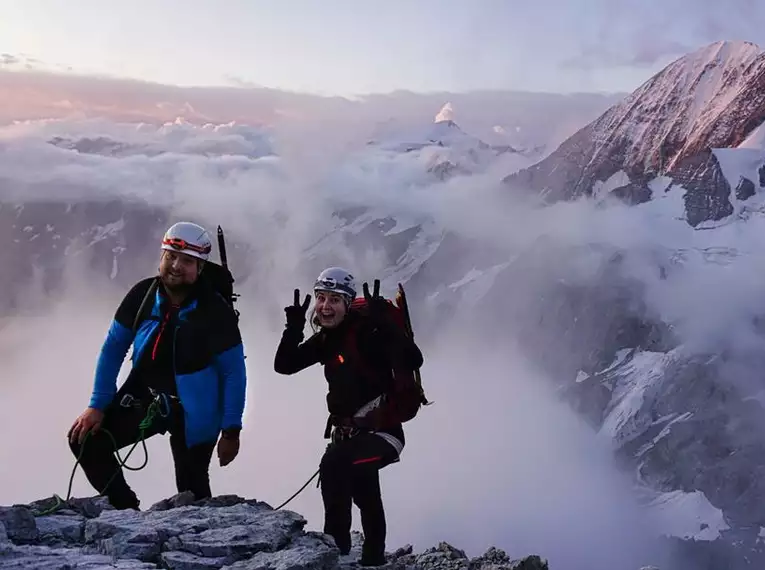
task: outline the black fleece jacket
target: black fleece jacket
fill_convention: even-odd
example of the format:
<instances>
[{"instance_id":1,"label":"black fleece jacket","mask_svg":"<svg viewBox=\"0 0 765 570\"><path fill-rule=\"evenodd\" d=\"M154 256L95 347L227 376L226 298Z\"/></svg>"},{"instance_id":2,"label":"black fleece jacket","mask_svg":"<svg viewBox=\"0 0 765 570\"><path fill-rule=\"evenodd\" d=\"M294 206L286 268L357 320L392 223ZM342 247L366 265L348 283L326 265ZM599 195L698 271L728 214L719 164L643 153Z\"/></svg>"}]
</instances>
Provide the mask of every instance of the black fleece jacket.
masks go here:
<instances>
[{"instance_id":1,"label":"black fleece jacket","mask_svg":"<svg viewBox=\"0 0 765 570\"><path fill-rule=\"evenodd\" d=\"M327 404L329 413L342 418L349 418L363 406L389 390L393 381L392 370L394 366L415 370L423 365L423 355L416 344L392 323L373 321L365 315L351 310L341 324L333 329L322 329L303 342L304 336L302 328L287 325L284 331L274 359L274 368L277 373L291 375L318 363L322 364L328 385ZM356 353L363 362L356 362L348 350L348 336L355 330ZM384 430L404 442L403 429L400 424ZM364 371L374 371L371 375Z\"/></svg>"}]
</instances>

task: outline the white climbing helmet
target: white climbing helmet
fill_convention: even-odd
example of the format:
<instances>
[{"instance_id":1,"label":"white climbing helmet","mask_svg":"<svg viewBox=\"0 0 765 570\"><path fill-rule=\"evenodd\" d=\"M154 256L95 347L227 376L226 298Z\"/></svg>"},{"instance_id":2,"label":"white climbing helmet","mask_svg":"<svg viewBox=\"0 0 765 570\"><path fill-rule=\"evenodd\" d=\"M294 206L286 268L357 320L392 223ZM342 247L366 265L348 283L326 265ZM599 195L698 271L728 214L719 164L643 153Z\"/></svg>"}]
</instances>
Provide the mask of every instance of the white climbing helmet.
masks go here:
<instances>
[{"instance_id":1,"label":"white climbing helmet","mask_svg":"<svg viewBox=\"0 0 765 570\"><path fill-rule=\"evenodd\" d=\"M208 233L203 227L191 222L178 222L170 227L163 236L161 249L165 250L179 252L206 261L209 257L212 247L212 242Z\"/></svg>"},{"instance_id":2,"label":"white climbing helmet","mask_svg":"<svg viewBox=\"0 0 765 570\"><path fill-rule=\"evenodd\" d=\"M339 267L330 267L321 272L314 285L314 293L321 291L343 294L350 301L354 300L357 293L355 280L352 274L348 271Z\"/></svg>"}]
</instances>

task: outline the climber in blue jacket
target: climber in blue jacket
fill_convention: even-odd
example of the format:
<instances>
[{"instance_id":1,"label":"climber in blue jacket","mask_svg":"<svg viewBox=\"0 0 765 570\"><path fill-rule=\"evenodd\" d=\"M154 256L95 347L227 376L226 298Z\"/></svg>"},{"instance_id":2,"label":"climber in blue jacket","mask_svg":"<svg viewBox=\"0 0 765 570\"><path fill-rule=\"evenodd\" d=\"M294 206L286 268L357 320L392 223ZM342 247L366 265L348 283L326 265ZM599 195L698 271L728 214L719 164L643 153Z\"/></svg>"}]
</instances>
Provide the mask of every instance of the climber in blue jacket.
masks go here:
<instances>
[{"instance_id":1,"label":"climber in blue jacket","mask_svg":"<svg viewBox=\"0 0 765 570\"><path fill-rule=\"evenodd\" d=\"M209 467L216 444L220 466L228 465L238 455L246 390L246 373L243 346L235 311L214 288L204 271L212 246L208 232L196 224L181 222L172 226L164 235L158 276L142 280L129 291L117 309L98 358L90 404L70 428L68 435L71 450L77 456L90 484L117 509L139 508L139 500L127 483L114 455L115 444L102 427L113 435L117 449L132 445L140 438L142 425L153 402L154 418L144 430L144 438L169 432L178 492L192 491L197 499L210 497ZM132 370L118 391L116 384L120 368L132 344Z\"/></svg>"}]
</instances>

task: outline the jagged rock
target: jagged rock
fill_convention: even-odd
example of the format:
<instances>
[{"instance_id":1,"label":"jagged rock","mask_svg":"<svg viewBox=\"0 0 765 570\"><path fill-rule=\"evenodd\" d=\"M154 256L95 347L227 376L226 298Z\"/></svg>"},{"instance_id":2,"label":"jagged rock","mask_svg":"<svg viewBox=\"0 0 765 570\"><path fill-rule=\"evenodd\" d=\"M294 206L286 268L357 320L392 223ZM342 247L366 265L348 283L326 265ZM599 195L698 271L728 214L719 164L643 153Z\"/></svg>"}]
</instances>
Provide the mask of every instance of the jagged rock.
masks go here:
<instances>
[{"instance_id":1,"label":"jagged rock","mask_svg":"<svg viewBox=\"0 0 765 570\"><path fill-rule=\"evenodd\" d=\"M338 561L339 553L333 542L325 539L315 533L310 533L297 539L287 548L274 552L260 552L248 559L223 567L228 570L327 570L336 566Z\"/></svg>"},{"instance_id":2,"label":"jagged rock","mask_svg":"<svg viewBox=\"0 0 765 570\"><path fill-rule=\"evenodd\" d=\"M195 500L196 500L194 495L191 491L187 491L175 495L169 498L160 501L151 506L148 510L151 511L163 511L175 508L194 504Z\"/></svg>"},{"instance_id":3,"label":"jagged rock","mask_svg":"<svg viewBox=\"0 0 765 570\"><path fill-rule=\"evenodd\" d=\"M266 504L255 501L249 501L237 495L221 495L200 500L195 503L196 505L206 507L227 507L243 503L254 504Z\"/></svg>"},{"instance_id":4,"label":"jagged rock","mask_svg":"<svg viewBox=\"0 0 765 570\"><path fill-rule=\"evenodd\" d=\"M389 565L398 568L416 568L424 570L548 570L548 562L537 556L530 556L517 560L510 559L506 552L495 547L491 547L483 555L470 559L463 550L457 548L445 542L440 542L436 547L430 548L419 554L413 554L411 545L400 549L388 557Z\"/></svg>"},{"instance_id":5,"label":"jagged rock","mask_svg":"<svg viewBox=\"0 0 765 570\"><path fill-rule=\"evenodd\" d=\"M747 178L743 177L740 180L738 185L735 191L737 200L746 200L756 194L755 184Z\"/></svg>"},{"instance_id":6,"label":"jagged rock","mask_svg":"<svg viewBox=\"0 0 765 570\"><path fill-rule=\"evenodd\" d=\"M163 552L160 558L164 566L172 570L209 570L222 568L227 562L226 558L220 557L205 557L179 551Z\"/></svg>"},{"instance_id":7,"label":"jagged rock","mask_svg":"<svg viewBox=\"0 0 765 570\"><path fill-rule=\"evenodd\" d=\"M305 520L300 514L286 510L275 510L266 503L233 495L225 495L197 501L185 493L158 502L146 511L114 510L99 498L73 499L65 503L58 503L51 499L10 507L0 507L0 568L55 570L116 568L126 570L145 570L159 568L178 570L357 570L363 535L353 532L353 548L350 555L341 557L333 539L322 533L304 530ZM503 551L494 549L471 561L464 552L446 543L414 555L411 544L389 553L386 567L398 570L547 570L547 565L535 557L511 562Z\"/></svg>"},{"instance_id":8,"label":"jagged rock","mask_svg":"<svg viewBox=\"0 0 765 570\"><path fill-rule=\"evenodd\" d=\"M228 507L208 507L186 506L163 511L131 512L109 511L86 523L85 534L86 542L96 544L100 552L143 560L154 560L158 558L165 542L167 550L177 550L205 557L224 558L229 563L261 551L275 551L287 545L293 535L301 530L306 521L295 513L288 511L273 511L266 507L242 503Z\"/></svg>"},{"instance_id":9,"label":"jagged rock","mask_svg":"<svg viewBox=\"0 0 765 570\"><path fill-rule=\"evenodd\" d=\"M32 502L27 507L31 510L33 515L38 516L54 511L58 514L79 515L85 518L96 518L105 510L114 510L105 497L98 496L98 497L72 498L66 502L54 495L53 497Z\"/></svg>"},{"instance_id":10,"label":"jagged rock","mask_svg":"<svg viewBox=\"0 0 765 570\"><path fill-rule=\"evenodd\" d=\"M38 570L69 570L74 568L92 570L109 569L130 570L147 570L157 568L154 564L140 562L135 560L116 560L109 556L89 554L85 554L74 548L60 547L52 547L44 545L17 545L9 538L4 524L0 521L0 568L19 570L31 569Z\"/></svg>"},{"instance_id":11,"label":"jagged rock","mask_svg":"<svg viewBox=\"0 0 765 570\"><path fill-rule=\"evenodd\" d=\"M61 514L41 517L36 518L37 531L38 530L40 542L47 545L51 545L64 544L72 542L78 542L83 539L85 524L85 518L78 515Z\"/></svg>"},{"instance_id":12,"label":"jagged rock","mask_svg":"<svg viewBox=\"0 0 765 570\"><path fill-rule=\"evenodd\" d=\"M29 509L23 506L12 506L10 507L0 507L0 522L4 525L8 538L15 542L25 543L35 541L38 537L38 532L34 517Z\"/></svg>"},{"instance_id":13,"label":"jagged rock","mask_svg":"<svg viewBox=\"0 0 765 570\"><path fill-rule=\"evenodd\" d=\"M0 568L11 568L15 570L69 570L73 569L82 570L156 570L157 565L131 560L115 560L111 557L102 555L85 555L70 549L53 549L37 546L14 547L12 551L3 553L0 559Z\"/></svg>"}]
</instances>

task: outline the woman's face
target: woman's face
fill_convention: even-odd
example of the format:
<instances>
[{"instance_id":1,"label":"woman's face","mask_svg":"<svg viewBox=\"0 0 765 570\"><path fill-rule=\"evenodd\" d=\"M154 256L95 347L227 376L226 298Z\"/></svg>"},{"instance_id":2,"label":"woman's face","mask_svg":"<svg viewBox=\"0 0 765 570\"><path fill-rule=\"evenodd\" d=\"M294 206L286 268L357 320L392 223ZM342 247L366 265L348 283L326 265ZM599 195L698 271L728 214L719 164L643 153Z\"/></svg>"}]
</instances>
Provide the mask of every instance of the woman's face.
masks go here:
<instances>
[{"instance_id":1,"label":"woman's face","mask_svg":"<svg viewBox=\"0 0 765 570\"><path fill-rule=\"evenodd\" d=\"M316 306L315 310L320 325L325 328L332 328L336 327L341 323L347 312L346 298L342 295L337 293L320 291L316 293Z\"/></svg>"}]
</instances>

